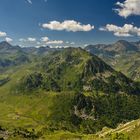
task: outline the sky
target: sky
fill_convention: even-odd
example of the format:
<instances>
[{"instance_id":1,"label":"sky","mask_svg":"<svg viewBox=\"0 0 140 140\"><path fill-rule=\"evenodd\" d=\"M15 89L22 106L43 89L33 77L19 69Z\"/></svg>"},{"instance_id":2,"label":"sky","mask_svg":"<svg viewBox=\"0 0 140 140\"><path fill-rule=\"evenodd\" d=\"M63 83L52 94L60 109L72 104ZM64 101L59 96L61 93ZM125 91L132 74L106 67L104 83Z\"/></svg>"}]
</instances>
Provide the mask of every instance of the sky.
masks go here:
<instances>
[{"instance_id":1,"label":"sky","mask_svg":"<svg viewBox=\"0 0 140 140\"><path fill-rule=\"evenodd\" d=\"M116 41L124 39L130 41L135 41L140 40L140 0L0 0L0 41L6 40L12 44L16 45L20 45L21 47L25 47L36 46L34 47L44 46L48 45L52 47L66 47L70 46L75 47L83 47L89 44L93 44L104 43L108 44Z\"/></svg>"}]
</instances>

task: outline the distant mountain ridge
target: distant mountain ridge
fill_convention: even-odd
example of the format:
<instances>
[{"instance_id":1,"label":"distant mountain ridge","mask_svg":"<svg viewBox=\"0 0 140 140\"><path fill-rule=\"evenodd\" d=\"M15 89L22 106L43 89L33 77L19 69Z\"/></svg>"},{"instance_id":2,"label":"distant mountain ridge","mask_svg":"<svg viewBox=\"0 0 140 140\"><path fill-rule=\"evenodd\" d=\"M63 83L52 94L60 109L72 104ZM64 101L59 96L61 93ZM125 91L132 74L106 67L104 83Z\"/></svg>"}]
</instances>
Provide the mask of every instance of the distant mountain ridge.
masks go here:
<instances>
[{"instance_id":1,"label":"distant mountain ridge","mask_svg":"<svg viewBox=\"0 0 140 140\"><path fill-rule=\"evenodd\" d=\"M18 52L19 51L23 53L32 54L36 55L39 54L44 54L49 51L57 50L58 49L51 48L48 46L45 47L41 46L39 48L33 47L26 47L14 46L9 43L5 41L1 42L0 43L0 53L8 53L8 51L11 55L12 51L14 52Z\"/></svg>"},{"instance_id":2,"label":"distant mountain ridge","mask_svg":"<svg viewBox=\"0 0 140 140\"><path fill-rule=\"evenodd\" d=\"M23 48L15 47L6 43L1 47L3 52L0 56L0 107L1 111L0 120L0 131L3 135L7 134L9 138L16 139L44 139L52 139L44 137L47 133L50 135L58 131L63 131L76 133L91 134L101 131L104 127L115 128L121 123L125 123L132 120L140 118L140 82L135 82L120 72L119 72L114 69L103 60L97 56L81 48L52 49L54 51L48 51L49 47L41 48L29 48L30 50ZM68 139L64 135L64 139ZM139 63L135 62L138 66ZM12 50L10 54L10 50Z\"/></svg>"},{"instance_id":3,"label":"distant mountain ridge","mask_svg":"<svg viewBox=\"0 0 140 140\"><path fill-rule=\"evenodd\" d=\"M122 72L127 76L132 79L138 81L140 81L140 57L139 59L140 51L140 41L133 42L129 42L124 40L120 40L115 43L107 45L106 44L88 45L89 46L85 47L85 50L89 51L89 52L98 56L115 69Z\"/></svg>"},{"instance_id":4,"label":"distant mountain ridge","mask_svg":"<svg viewBox=\"0 0 140 140\"><path fill-rule=\"evenodd\" d=\"M121 71L122 72L134 80L138 80L140 79L139 68L140 70L139 62L135 63L132 62L134 62L133 58L135 58L138 62L139 60L139 56L135 53L138 53L139 55L140 49L140 41L134 42L129 42L124 40L120 40L115 43L107 45L105 44L89 45L83 49L93 54L98 56L114 68ZM32 47L26 47L14 46L5 41L4 41L0 43L0 66L5 68L10 66L22 64L32 60L33 57L44 56L52 52L59 51L63 50L65 48L51 48L48 46L44 47L42 46L38 48ZM125 65L125 69L123 69L124 67L120 67L120 69L118 69L118 65L122 66L121 65L121 62L124 66ZM127 60L130 60L128 61L129 65L127 64ZM127 72L126 70L127 68Z\"/></svg>"},{"instance_id":5,"label":"distant mountain ridge","mask_svg":"<svg viewBox=\"0 0 140 140\"><path fill-rule=\"evenodd\" d=\"M9 43L5 41L2 42L0 42L0 70L3 66L4 68L7 67L21 64L25 64L24 63L29 61L29 58L31 61L33 55L34 56L41 55L45 55L49 52L54 51L59 49L55 49L48 47L50 46L36 48L34 47L23 47L23 48L19 46L14 46Z\"/></svg>"},{"instance_id":6,"label":"distant mountain ridge","mask_svg":"<svg viewBox=\"0 0 140 140\"><path fill-rule=\"evenodd\" d=\"M120 40L115 43L107 45L105 44L89 45L85 47L85 51L86 50L94 54L101 55L113 56L115 55L124 54L122 53L136 52L140 51L140 41L136 42L129 42L124 40Z\"/></svg>"},{"instance_id":7,"label":"distant mountain ridge","mask_svg":"<svg viewBox=\"0 0 140 140\"><path fill-rule=\"evenodd\" d=\"M124 40L120 40L115 43L111 44L103 44L89 45L84 48L86 50L93 54L100 55L105 55L112 56L125 53L134 52L139 52L140 50L140 41L134 42L129 42ZM5 41L1 42L0 43L0 53L5 53L9 51L20 51L25 53L34 54L45 54L50 51L62 50L63 48L62 49L58 48L51 48L48 46L45 47L41 46L39 48L31 47L23 47L23 48L19 46L14 46Z\"/></svg>"},{"instance_id":8,"label":"distant mountain ridge","mask_svg":"<svg viewBox=\"0 0 140 140\"><path fill-rule=\"evenodd\" d=\"M18 46L13 46L9 43L5 41L1 42L0 43L0 54L5 53L11 53L9 54L17 52L18 51L22 51L22 49Z\"/></svg>"}]
</instances>

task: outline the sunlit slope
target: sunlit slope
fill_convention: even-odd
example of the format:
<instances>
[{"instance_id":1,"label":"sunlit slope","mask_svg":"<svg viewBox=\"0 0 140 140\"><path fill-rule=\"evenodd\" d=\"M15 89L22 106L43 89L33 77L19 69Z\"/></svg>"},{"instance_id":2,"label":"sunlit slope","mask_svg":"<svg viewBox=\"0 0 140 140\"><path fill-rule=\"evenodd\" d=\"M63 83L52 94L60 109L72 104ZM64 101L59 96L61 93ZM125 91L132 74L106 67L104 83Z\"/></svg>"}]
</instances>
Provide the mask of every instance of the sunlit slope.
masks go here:
<instances>
[{"instance_id":1,"label":"sunlit slope","mask_svg":"<svg viewBox=\"0 0 140 140\"><path fill-rule=\"evenodd\" d=\"M36 58L26 63L14 66L11 66L1 73L1 79L7 77L10 79L0 86L0 125L4 130L2 131L3 135L7 135L8 139L39 139L37 138L56 139L78 138L89 139L102 139L97 136L91 134L95 133L101 130L105 127L115 128L119 123L126 122L139 118L140 114L139 105L140 98L139 97L139 86L130 79L113 69L103 61L97 57L79 48L75 49L73 48L69 48L64 50L53 52L45 56ZM4 131L8 130L8 134Z\"/></svg>"},{"instance_id":2,"label":"sunlit slope","mask_svg":"<svg viewBox=\"0 0 140 140\"><path fill-rule=\"evenodd\" d=\"M129 77L135 80L135 81L139 81L140 79L140 53L131 53L133 54L129 54L123 55L114 59L114 61L112 61L112 63L115 69L120 71L122 72Z\"/></svg>"}]
</instances>

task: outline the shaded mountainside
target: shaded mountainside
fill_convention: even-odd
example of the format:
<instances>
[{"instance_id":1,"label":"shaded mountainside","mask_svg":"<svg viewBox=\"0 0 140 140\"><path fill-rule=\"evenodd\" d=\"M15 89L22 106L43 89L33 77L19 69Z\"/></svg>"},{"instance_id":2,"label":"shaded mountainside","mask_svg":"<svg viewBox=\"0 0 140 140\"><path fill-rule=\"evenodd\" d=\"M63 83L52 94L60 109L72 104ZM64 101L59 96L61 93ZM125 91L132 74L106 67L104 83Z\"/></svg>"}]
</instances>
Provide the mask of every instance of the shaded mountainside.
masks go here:
<instances>
[{"instance_id":1,"label":"shaded mountainside","mask_svg":"<svg viewBox=\"0 0 140 140\"><path fill-rule=\"evenodd\" d=\"M125 54L120 56L112 59L110 59L110 62L108 61L112 67L113 67L117 70L121 71L122 72L130 78L136 81L140 81L140 53L138 52L139 53L135 53Z\"/></svg>"},{"instance_id":2,"label":"shaded mountainside","mask_svg":"<svg viewBox=\"0 0 140 140\"><path fill-rule=\"evenodd\" d=\"M23 47L23 48L19 46L14 46L5 41L1 42L0 43L0 54L2 55L6 55L7 54L12 55L17 53L20 52L28 54L33 54L31 55L35 54L34 55L46 54L50 51L59 50L59 49L50 48L49 46L44 47L40 46L39 48L31 47Z\"/></svg>"},{"instance_id":3,"label":"shaded mountainside","mask_svg":"<svg viewBox=\"0 0 140 140\"><path fill-rule=\"evenodd\" d=\"M86 50L93 54L97 55L107 63L113 67L115 69L120 71L127 76L132 79L136 81L139 81L140 77L140 62L139 58L140 52L140 41L134 42L130 42L122 40L120 40L113 44L107 45L104 44L92 45L87 46L85 49Z\"/></svg>"},{"instance_id":4,"label":"shaded mountainside","mask_svg":"<svg viewBox=\"0 0 140 140\"><path fill-rule=\"evenodd\" d=\"M44 57L39 61L38 62L34 68L38 70L34 72L27 75L23 77L21 77L21 81L17 87L19 90L24 91L39 89L40 88L49 91L69 91L73 90L84 91L94 91L99 92L101 91L107 93L120 93L139 94L140 92L139 83L134 82L130 79L125 76L121 73L116 71L99 58L96 56L91 54L80 48L75 49L73 48L67 48L69 49L65 49L62 51L57 51L48 55Z\"/></svg>"},{"instance_id":5,"label":"shaded mountainside","mask_svg":"<svg viewBox=\"0 0 140 140\"><path fill-rule=\"evenodd\" d=\"M102 58L100 59L102 59L108 64L114 68L115 70L120 71L125 75L131 79L135 81L140 81L140 52L134 52L132 53L128 53L116 56L117 57L100 56L98 56Z\"/></svg>"},{"instance_id":6,"label":"shaded mountainside","mask_svg":"<svg viewBox=\"0 0 140 140\"><path fill-rule=\"evenodd\" d=\"M50 52L52 52L58 50L62 50L60 49L55 48L51 48L48 46L45 47L41 46L39 48L31 47L22 48L22 51L28 53L26 54L39 55L46 55Z\"/></svg>"},{"instance_id":7,"label":"shaded mountainside","mask_svg":"<svg viewBox=\"0 0 140 140\"><path fill-rule=\"evenodd\" d=\"M7 42L5 41L1 42L0 43L0 52L1 56L4 52L5 55L6 53L11 55L12 54L22 50L19 46L13 46Z\"/></svg>"},{"instance_id":8,"label":"shaded mountainside","mask_svg":"<svg viewBox=\"0 0 140 140\"><path fill-rule=\"evenodd\" d=\"M22 64L26 62L29 62L29 58L27 54L21 50L23 49L18 46L13 46L10 44L4 41L5 42L1 42L0 45L0 69L1 71L3 67L4 68L11 66Z\"/></svg>"},{"instance_id":9,"label":"shaded mountainside","mask_svg":"<svg viewBox=\"0 0 140 140\"><path fill-rule=\"evenodd\" d=\"M26 63L27 63L33 59L35 57L37 57L41 55L47 55L49 52L58 50L60 49L55 49L48 47L50 46L36 48L34 47L21 48L20 46L14 46L5 41L1 42L0 43L0 70L2 70L2 68L6 68L12 66L20 65Z\"/></svg>"},{"instance_id":10,"label":"shaded mountainside","mask_svg":"<svg viewBox=\"0 0 140 140\"><path fill-rule=\"evenodd\" d=\"M107 45L105 44L90 45L86 47L85 46L85 50L86 50L92 53L93 54L102 55L109 56L113 56L122 54L132 52L136 52L140 51L140 46L139 42L129 42L124 40L120 40L116 42L117 43Z\"/></svg>"},{"instance_id":11,"label":"shaded mountainside","mask_svg":"<svg viewBox=\"0 0 140 140\"><path fill-rule=\"evenodd\" d=\"M100 139L97 135L92 135L91 139L89 134L94 134L100 131L105 127L108 127L112 129L116 128L121 123L125 123L132 120L140 118L140 95L139 97L140 89L139 83L128 78L120 72L115 71L114 69L98 57L80 48L66 48L68 49L59 50L47 53L46 55L28 56L30 61L18 65L14 65L8 68L0 74L0 108L1 112L0 119L0 138L27 140L29 139L33 140L38 139L52 139L51 136L55 134L64 132L63 136L58 135L57 138L64 140L72 137L73 139L77 138L80 139L87 136L90 140L95 138ZM68 136L64 134L68 132Z\"/></svg>"}]
</instances>

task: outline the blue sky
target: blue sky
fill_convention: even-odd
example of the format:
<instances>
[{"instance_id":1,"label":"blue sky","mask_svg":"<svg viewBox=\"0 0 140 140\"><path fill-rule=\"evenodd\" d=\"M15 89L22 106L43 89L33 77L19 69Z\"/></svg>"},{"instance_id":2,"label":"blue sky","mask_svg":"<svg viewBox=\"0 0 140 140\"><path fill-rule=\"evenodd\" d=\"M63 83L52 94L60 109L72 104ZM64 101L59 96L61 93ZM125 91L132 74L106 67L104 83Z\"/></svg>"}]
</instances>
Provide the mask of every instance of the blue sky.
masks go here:
<instances>
[{"instance_id":1,"label":"blue sky","mask_svg":"<svg viewBox=\"0 0 140 140\"><path fill-rule=\"evenodd\" d=\"M140 9L139 11L140 4L139 0L135 0L135 2L131 0L0 0L0 41L5 40L9 41L13 44L18 44L22 46L38 46L43 45L58 46L83 46L86 44L109 43L122 39L133 41L140 39Z\"/></svg>"}]
</instances>

